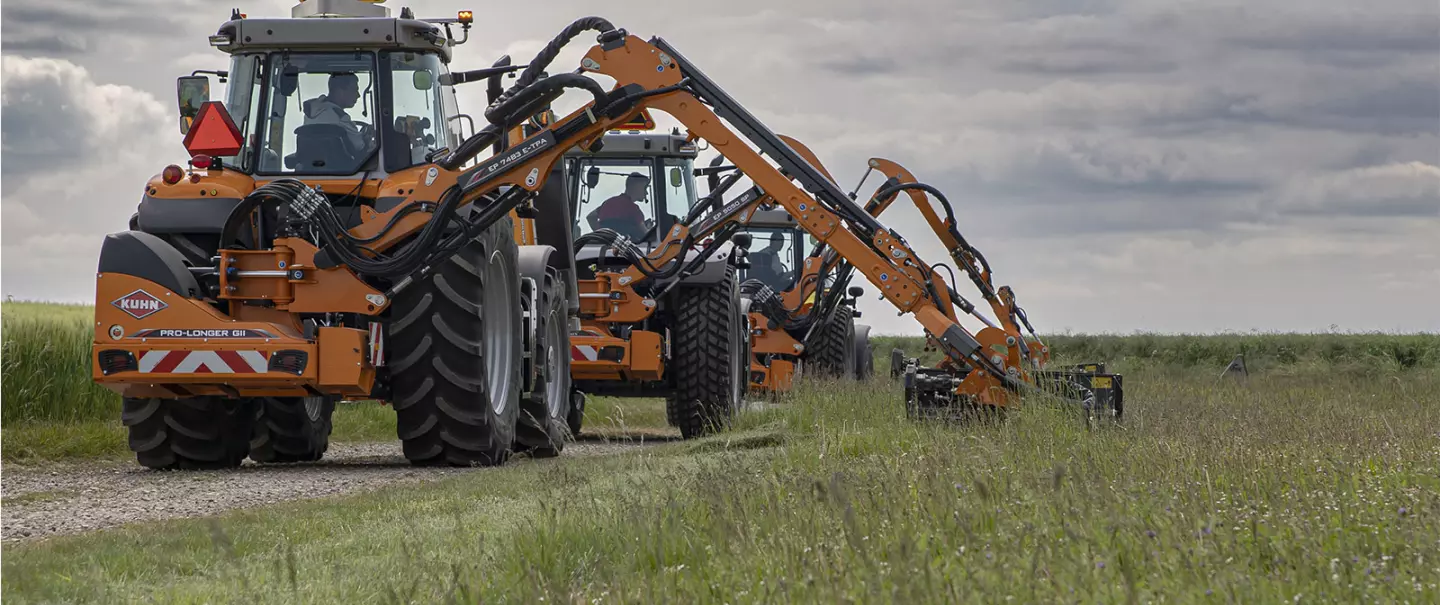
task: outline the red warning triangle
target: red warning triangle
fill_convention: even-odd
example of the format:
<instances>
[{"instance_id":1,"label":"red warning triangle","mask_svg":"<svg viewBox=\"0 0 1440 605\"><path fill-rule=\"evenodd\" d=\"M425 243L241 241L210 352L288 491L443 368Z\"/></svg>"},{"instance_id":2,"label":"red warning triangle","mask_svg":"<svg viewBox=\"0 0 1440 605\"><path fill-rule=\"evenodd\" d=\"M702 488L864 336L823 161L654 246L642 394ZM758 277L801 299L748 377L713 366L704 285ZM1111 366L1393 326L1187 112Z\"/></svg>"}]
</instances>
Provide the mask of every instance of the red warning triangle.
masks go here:
<instances>
[{"instance_id":1,"label":"red warning triangle","mask_svg":"<svg viewBox=\"0 0 1440 605\"><path fill-rule=\"evenodd\" d=\"M633 130L648 131L656 129L656 125L652 117L647 109L643 109L634 117L617 127L618 130Z\"/></svg>"},{"instance_id":2,"label":"red warning triangle","mask_svg":"<svg viewBox=\"0 0 1440 605\"><path fill-rule=\"evenodd\" d=\"M243 144L241 133L222 103L218 101L208 101L202 104L196 117L185 136L183 143L190 155L231 156L238 154Z\"/></svg>"}]
</instances>

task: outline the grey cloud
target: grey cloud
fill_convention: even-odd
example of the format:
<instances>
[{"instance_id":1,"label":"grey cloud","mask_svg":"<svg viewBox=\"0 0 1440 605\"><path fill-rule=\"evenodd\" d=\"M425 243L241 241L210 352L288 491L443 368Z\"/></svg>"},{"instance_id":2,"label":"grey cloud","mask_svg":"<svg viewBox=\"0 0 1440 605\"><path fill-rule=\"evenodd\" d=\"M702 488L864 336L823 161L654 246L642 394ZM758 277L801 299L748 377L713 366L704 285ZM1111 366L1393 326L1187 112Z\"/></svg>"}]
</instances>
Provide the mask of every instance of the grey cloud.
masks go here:
<instances>
[{"instance_id":1,"label":"grey cloud","mask_svg":"<svg viewBox=\"0 0 1440 605\"><path fill-rule=\"evenodd\" d=\"M1165 0L982 2L829 0L735 0L666 11L640 1L604 5L559 0L538 17L522 5L483 8L484 18L507 27L478 35L457 51L456 68L482 67L523 40L537 47L576 17L596 13L643 37L668 39L771 127L808 143L849 190L869 156L900 160L955 201L967 231L1020 291L1053 293L1026 301L1032 316L1047 326L1207 329L1227 324L1236 312L1266 328L1332 324L1333 309L1302 316L1289 309L1332 290L1335 270L1364 269L1332 242L1371 250L1385 243L1385 261L1407 266L1402 250L1432 245L1440 230L1428 168L1440 165L1440 49L1434 0L1371 3L1358 10L1350 0L1233 5ZM31 176L47 165L45 142L28 158L10 148L65 127L11 106L12 89L52 104L70 88L6 76L5 233L52 230L74 214L112 212L103 225L119 225L135 203L123 191L101 200L93 183L140 182L180 152L172 118L173 78L195 67L176 59L214 55L204 38L229 15L229 6L198 0L126 0L121 4L22 0L4 5L5 54L65 56L89 71L92 96L106 84L128 85L151 98L149 110L128 109L157 125L114 127L105 137L155 132L102 179L94 170L75 174L71 190ZM1259 284L1279 311L1219 307L1240 284ZM392 11L409 3L425 16L481 7L467 0L389 1ZM885 221L916 240L930 237L917 216L899 212ZM104 230L95 225L46 243L55 249L95 240ZM286 15L293 0L266 0L249 13ZM80 298L89 287L87 257L75 265ZM560 62L570 67L591 40L581 37ZM466 90L461 105L476 114L484 95ZM96 34L123 20L137 29L105 36ZM1433 317L1412 309L1407 325L1433 324ZM7 262L7 285L30 282ZM1092 293L1075 306L1062 297L1067 292ZM900 317L895 329L914 331L913 320ZM1364 310L1362 297L1334 301ZM871 306L872 317L894 316L890 309ZM1412 292L1440 296L1431 284ZM1280 278L1302 280L1281 290Z\"/></svg>"},{"instance_id":2,"label":"grey cloud","mask_svg":"<svg viewBox=\"0 0 1440 605\"><path fill-rule=\"evenodd\" d=\"M999 64L999 70L1038 75L1063 76L1068 75L1128 74L1159 73L1173 72L1180 66L1175 61L1143 54L1086 56L1076 53L1054 56L1048 56L1041 54L1025 58L1008 60Z\"/></svg>"},{"instance_id":3,"label":"grey cloud","mask_svg":"<svg viewBox=\"0 0 1440 605\"><path fill-rule=\"evenodd\" d=\"M823 61L817 65L822 68L846 76L863 76L877 74L889 73L896 70L897 64L893 59L886 57L846 57Z\"/></svg>"}]
</instances>

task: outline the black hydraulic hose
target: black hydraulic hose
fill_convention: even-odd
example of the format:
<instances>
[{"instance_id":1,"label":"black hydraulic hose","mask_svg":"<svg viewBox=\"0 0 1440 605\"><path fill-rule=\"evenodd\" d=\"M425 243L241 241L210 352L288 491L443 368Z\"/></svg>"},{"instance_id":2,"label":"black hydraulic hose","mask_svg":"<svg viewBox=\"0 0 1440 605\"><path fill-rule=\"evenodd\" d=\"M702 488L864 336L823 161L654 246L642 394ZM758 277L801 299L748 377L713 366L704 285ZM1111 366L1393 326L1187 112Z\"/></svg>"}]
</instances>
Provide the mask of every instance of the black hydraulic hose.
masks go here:
<instances>
[{"instance_id":1,"label":"black hydraulic hose","mask_svg":"<svg viewBox=\"0 0 1440 605\"><path fill-rule=\"evenodd\" d=\"M461 143L456 150L435 162L439 166L447 170L455 170L478 155L488 147L498 142L503 133L501 128L492 124L485 127Z\"/></svg>"},{"instance_id":2,"label":"black hydraulic hose","mask_svg":"<svg viewBox=\"0 0 1440 605\"><path fill-rule=\"evenodd\" d=\"M595 16L579 18L566 27L530 61L525 71L519 76L518 81L489 106L493 108L497 104L506 102L520 91L534 83L560 52L573 38L584 31L591 30L604 34L616 30L608 20ZM490 108L485 113L490 115Z\"/></svg>"},{"instance_id":3,"label":"black hydraulic hose","mask_svg":"<svg viewBox=\"0 0 1440 605\"><path fill-rule=\"evenodd\" d=\"M704 197L699 199L695 205L691 208L683 222L688 225L692 224L701 217L702 213L714 206L719 199L745 175L737 172L727 176Z\"/></svg>"},{"instance_id":4,"label":"black hydraulic hose","mask_svg":"<svg viewBox=\"0 0 1440 605\"><path fill-rule=\"evenodd\" d=\"M953 226L956 220L955 214L948 198L936 188L927 184L915 182L916 183L898 183L885 186L874 194L873 199L884 199L903 190L920 190L934 195L945 209L947 218L951 227L951 231L965 248L970 249L969 245L959 233L954 230Z\"/></svg>"},{"instance_id":5,"label":"black hydraulic hose","mask_svg":"<svg viewBox=\"0 0 1440 605\"><path fill-rule=\"evenodd\" d=\"M979 262L981 267L987 272L991 271L988 261L980 251L972 246L956 228L957 221L951 204L944 194L934 187L924 183L901 183L887 186L876 192L874 197L879 198L904 190L922 190L935 196L944 208L946 213L946 226L951 236L957 240L964 252L969 253ZM969 263L964 261L966 269L972 280L988 300L994 296L994 292Z\"/></svg>"},{"instance_id":6,"label":"black hydraulic hose","mask_svg":"<svg viewBox=\"0 0 1440 605\"><path fill-rule=\"evenodd\" d=\"M584 75L572 73L566 73L544 78L496 102L485 110L486 119L496 126L508 127L532 116L561 95L566 88L579 88L591 93L596 107L608 104L609 98L604 88L592 79Z\"/></svg>"}]
</instances>

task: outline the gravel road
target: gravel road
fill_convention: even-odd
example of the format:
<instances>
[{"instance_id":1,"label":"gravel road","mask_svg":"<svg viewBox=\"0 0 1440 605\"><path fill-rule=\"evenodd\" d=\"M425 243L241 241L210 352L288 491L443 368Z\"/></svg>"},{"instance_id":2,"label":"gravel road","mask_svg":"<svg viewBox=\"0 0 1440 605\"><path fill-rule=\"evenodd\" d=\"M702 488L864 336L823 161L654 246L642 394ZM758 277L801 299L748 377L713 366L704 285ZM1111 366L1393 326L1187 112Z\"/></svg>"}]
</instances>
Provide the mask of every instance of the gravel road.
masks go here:
<instances>
[{"instance_id":1,"label":"gravel road","mask_svg":"<svg viewBox=\"0 0 1440 605\"><path fill-rule=\"evenodd\" d=\"M99 530L137 521L206 516L232 509L260 506L282 502L367 491L395 483L431 481L469 472L484 472L481 468L418 468L408 465L398 443L333 444L322 462L302 465L256 466L248 461L239 470L163 472L151 471L130 463L29 467L6 464L0 476L0 507L3 511L3 542L8 543L26 542L54 536ZM607 454L639 446L620 442L581 442L570 443L559 459Z\"/></svg>"}]
</instances>

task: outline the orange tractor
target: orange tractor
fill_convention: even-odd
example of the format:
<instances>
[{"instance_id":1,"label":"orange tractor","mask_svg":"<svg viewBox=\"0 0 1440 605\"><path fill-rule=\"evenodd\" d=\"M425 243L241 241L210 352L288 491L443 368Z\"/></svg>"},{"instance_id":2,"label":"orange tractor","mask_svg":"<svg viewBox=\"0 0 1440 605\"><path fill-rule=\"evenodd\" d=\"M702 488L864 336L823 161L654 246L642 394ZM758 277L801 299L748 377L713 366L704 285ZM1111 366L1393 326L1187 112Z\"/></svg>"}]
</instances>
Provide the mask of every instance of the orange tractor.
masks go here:
<instances>
[{"instance_id":1,"label":"orange tractor","mask_svg":"<svg viewBox=\"0 0 1440 605\"><path fill-rule=\"evenodd\" d=\"M462 10L455 18L416 19L407 7L398 18L376 3L353 0L308 0L294 7L290 18L251 18L236 11L209 41L232 58L229 71L213 72L229 83L226 102L209 101L208 78L194 75L178 80L189 169L171 165L146 183L129 231L106 236L99 259L93 369L95 381L123 395L123 421L140 464L157 469L234 467L247 457L261 463L317 460L326 452L334 404L343 399L377 399L393 404L405 456L416 464L498 464L516 450L551 456L563 450L570 397L567 326L577 297L568 230L548 239L534 227L535 206L564 202L560 180L534 179L536 190L486 190L484 200L507 199L496 212L452 194L415 201L414 192L441 181L436 159L458 150L471 117L458 112L454 86L487 80L496 96L500 76L520 66L450 72L452 50L467 39L473 16ZM511 147L515 127L488 138L498 157L525 152ZM450 177L476 157L443 168Z\"/></svg>"},{"instance_id":2,"label":"orange tractor","mask_svg":"<svg viewBox=\"0 0 1440 605\"><path fill-rule=\"evenodd\" d=\"M605 274L575 290L585 298L562 292L569 249L522 256L516 225L538 215L571 147L595 150L606 134L646 110L667 112L754 182L751 192L729 201L709 196L666 232L665 241L643 257L645 270L693 272L715 255L764 196L876 286L882 297L918 320L947 358L924 388L928 404L963 409L1010 407L1037 384L1017 342L996 326L972 334L958 323L959 295L894 232L879 222L663 39L644 40L593 16L564 28L485 109L486 126L461 140L450 86L495 74L490 71L448 73L449 26L469 19L431 21L364 13L379 8L372 3L310 0L296 7L293 19L249 19L237 13L210 40L233 57L228 104L205 103L186 134L192 169L168 168L147 184L134 229L106 237L99 261L92 373L96 381L123 394L130 442L142 464L153 467L232 466L283 436L289 459L314 459L322 452L329 410L336 398L375 398L393 403L406 457L415 463L498 464L518 449L559 452L569 388L553 389L557 355L555 320L607 300L645 297L629 288L640 268ZM736 323L726 318L706 330L730 349L692 356L704 370L728 374L734 351L749 340L729 336ZM590 97L582 107L511 141L510 133L572 89ZM564 44L586 30L599 33L576 72L542 76ZM735 399L691 394L700 409L722 408ZM195 250L161 236L183 234ZM614 82L607 89L588 74L601 74ZM722 409L706 422L722 421L731 411ZM372 127L356 115L383 117Z\"/></svg>"}]
</instances>

